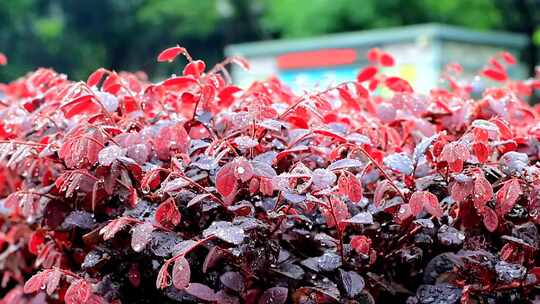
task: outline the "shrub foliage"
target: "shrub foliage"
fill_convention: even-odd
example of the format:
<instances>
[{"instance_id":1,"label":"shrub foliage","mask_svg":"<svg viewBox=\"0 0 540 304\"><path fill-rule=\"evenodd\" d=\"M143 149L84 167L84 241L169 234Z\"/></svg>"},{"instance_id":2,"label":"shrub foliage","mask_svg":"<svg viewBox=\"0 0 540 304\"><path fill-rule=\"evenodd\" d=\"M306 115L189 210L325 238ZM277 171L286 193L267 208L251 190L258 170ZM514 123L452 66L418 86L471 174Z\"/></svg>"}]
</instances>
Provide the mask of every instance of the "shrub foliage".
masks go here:
<instances>
[{"instance_id":1,"label":"shrub foliage","mask_svg":"<svg viewBox=\"0 0 540 304\"><path fill-rule=\"evenodd\" d=\"M202 60L194 60L184 48L175 45L159 54L158 62L188 61L180 74L152 84L142 73L119 73L100 68L84 82L75 82L49 69L41 69L0 87L0 256L2 303L148 303L152 302L215 303L382 303L386 301L414 303L525 303L539 297L540 168L537 164L540 153L540 111L525 102L540 85L539 80L515 81L508 78L507 67L516 61L509 53L496 54L479 74L493 85L474 98L472 84L460 78L461 66L450 64L441 76L445 84L426 95L415 93L407 81L381 72L395 63L391 55L375 48L368 53L369 65L360 71L356 80L297 96L277 79L255 82L245 90L233 85L226 69L230 63L250 68L245 59L234 57L208 69Z\"/></svg>"}]
</instances>

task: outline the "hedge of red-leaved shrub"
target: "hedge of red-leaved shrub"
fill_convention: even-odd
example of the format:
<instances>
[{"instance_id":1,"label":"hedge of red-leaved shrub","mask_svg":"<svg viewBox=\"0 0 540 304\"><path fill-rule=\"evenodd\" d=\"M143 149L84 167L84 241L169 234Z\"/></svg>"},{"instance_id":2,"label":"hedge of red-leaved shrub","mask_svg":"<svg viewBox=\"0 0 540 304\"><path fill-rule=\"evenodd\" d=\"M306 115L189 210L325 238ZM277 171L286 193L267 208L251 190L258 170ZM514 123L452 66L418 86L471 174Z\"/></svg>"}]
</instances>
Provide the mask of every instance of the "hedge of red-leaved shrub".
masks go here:
<instances>
[{"instance_id":1,"label":"hedge of red-leaved shrub","mask_svg":"<svg viewBox=\"0 0 540 304\"><path fill-rule=\"evenodd\" d=\"M538 303L540 296L540 166L540 110L527 104L540 80L513 81L507 77L507 68L516 61L509 53L496 54L479 74L493 85L474 98L471 83L459 79L462 67L453 63L443 73L444 84L427 95L417 94L405 79L382 74L381 68L395 65L393 57L377 48L368 53L370 65L359 72L357 80L298 96L276 79L254 83L245 90L233 85L226 68L229 63L249 67L242 58L230 58L210 69L178 46L162 51L157 61L170 62L183 56L188 60L181 74L153 84L141 73L119 73L100 68L84 82L75 82L51 70L42 68L0 88L0 259L2 304L27 303L260 303Z\"/></svg>"}]
</instances>

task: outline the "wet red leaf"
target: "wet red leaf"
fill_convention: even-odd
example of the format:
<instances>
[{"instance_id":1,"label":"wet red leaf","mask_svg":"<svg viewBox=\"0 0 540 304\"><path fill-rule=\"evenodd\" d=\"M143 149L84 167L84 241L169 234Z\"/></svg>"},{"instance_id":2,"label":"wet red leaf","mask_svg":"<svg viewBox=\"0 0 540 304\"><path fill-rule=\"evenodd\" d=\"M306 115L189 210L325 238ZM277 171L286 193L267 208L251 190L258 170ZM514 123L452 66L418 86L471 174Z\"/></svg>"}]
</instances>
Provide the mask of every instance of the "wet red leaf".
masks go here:
<instances>
[{"instance_id":1,"label":"wet red leaf","mask_svg":"<svg viewBox=\"0 0 540 304\"><path fill-rule=\"evenodd\" d=\"M181 215L173 199L169 199L161 204L160 204L156 211L155 216L155 221L165 228L172 229L180 223L181 219Z\"/></svg>"},{"instance_id":2,"label":"wet red leaf","mask_svg":"<svg viewBox=\"0 0 540 304\"><path fill-rule=\"evenodd\" d=\"M356 80L359 82L364 82L370 80L375 76L378 71L378 68L374 66L369 66L367 67L366 67L358 73Z\"/></svg>"},{"instance_id":3,"label":"wet red leaf","mask_svg":"<svg viewBox=\"0 0 540 304\"><path fill-rule=\"evenodd\" d=\"M158 55L157 60L159 62L166 62L164 61L172 62L177 56L186 52L185 48L178 46L173 46L175 47L171 47L164 50Z\"/></svg>"},{"instance_id":4,"label":"wet red leaf","mask_svg":"<svg viewBox=\"0 0 540 304\"><path fill-rule=\"evenodd\" d=\"M86 302L90 298L91 292L91 287L89 283L83 279L81 279L72 283L69 288L68 288L64 297L65 304L78 304Z\"/></svg>"},{"instance_id":5,"label":"wet red leaf","mask_svg":"<svg viewBox=\"0 0 540 304\"><path fill-rule=\"evenodd\" d=\"M397 77L388 77L384 82L386 86L387 87L394 92L399 93L411 93L414 91L413 90L410 84L405 80L401 78Z\"/></svg>"},{"instance_id":6,"label":"wet red leaf","mask_svg":"<svg viewBox=\"0 0 540 304\"><path fill-rule=\"evenodd\" d=\"M191 270L188 262L185 257L181 257L176 260L173 266L172 271L172 279L173 285L177 288L181 290L187 288L190 282Z\"/></svg>"}]
</instances>

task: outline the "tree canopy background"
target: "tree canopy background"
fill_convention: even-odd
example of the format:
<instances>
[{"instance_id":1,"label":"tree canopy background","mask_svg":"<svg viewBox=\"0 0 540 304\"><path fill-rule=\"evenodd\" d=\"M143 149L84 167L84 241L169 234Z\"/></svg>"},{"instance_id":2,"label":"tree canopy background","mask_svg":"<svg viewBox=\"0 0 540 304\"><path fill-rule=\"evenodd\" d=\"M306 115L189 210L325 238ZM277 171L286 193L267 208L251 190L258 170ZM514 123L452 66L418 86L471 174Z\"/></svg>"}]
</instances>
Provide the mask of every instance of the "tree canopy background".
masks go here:
<instances>
[{"instance_id":1,"label":"tree canopy background","mask_svg":"<svg viewBox=\"0 0 540 304\"><path fill-rule=\"evenodd\" d=\"M526 33L531 39L531 44L520 58L529 64L532 73L537 62L537 47L540 43L540 0L454 0L450 1L432 0L94 0L90 1L68 0L1 0L0 5L0 51L9 56L9 64L0 70L0 81L7 81L39 66L51 67L76 79L85 79L89 73L101 66L117 70L142 70L154 77L175 72L173 65L155 65L155 56L160 50L178 43L187 48L195 57L205 59L209 64L222 59L224 46L231 43L269 39L312 36L320 34L432 22L451 24L482 30L501 30Z\"/></svg>"}]
</instances>

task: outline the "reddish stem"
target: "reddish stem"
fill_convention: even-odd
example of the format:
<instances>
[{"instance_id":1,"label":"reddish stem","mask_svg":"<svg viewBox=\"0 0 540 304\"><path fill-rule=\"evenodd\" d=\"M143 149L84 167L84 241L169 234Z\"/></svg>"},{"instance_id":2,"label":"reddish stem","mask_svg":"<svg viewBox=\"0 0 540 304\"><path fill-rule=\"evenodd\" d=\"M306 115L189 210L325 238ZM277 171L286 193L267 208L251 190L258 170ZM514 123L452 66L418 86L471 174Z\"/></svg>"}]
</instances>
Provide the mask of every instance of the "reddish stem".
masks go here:
<instances>
[{"instance_id":1,"label":"reddish stem","mask_svg":"<svg viewBox=\"0 0 540 304\"><path fill-rule=\"evenodd\" d=\"M337 219L332 202L328 199L328 203L331 213L333 219L335 224L339 242L338 247L339 252L341 257L342 263L346 263L345 262L343 239L343 232Z\"/></svg>"},{"instance_id":2,"label":"reddish stem","mask_svg":"<svg viewBox=\"0 0 540 304\"><path fill-rule=\"evenodd\" d=\"M405 196L399 188L395 184L393 178L389 176L376 160L363 148L361 146L355 145L356 150L357 149L369 159L371 163L373 163L385 178L386 179L390 182L390 184L402 199L404 203L408 202Z\"/></svg>"}]
</instances>

